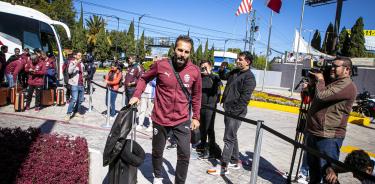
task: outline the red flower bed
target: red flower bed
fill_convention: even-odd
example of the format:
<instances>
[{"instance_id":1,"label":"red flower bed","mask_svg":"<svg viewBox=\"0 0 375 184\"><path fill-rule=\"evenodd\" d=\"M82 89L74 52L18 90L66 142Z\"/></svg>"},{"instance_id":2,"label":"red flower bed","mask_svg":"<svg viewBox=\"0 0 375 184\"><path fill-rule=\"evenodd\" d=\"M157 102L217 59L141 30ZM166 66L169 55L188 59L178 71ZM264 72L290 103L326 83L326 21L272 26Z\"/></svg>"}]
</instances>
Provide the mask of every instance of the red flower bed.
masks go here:
<instances>
[{"instance_id":1,"label":"red flower bed","mask_svg":"<svg viewBox=\"0 0 375 184\"><path fill-rule=\"evenodd\" d=\"M4 128L0 128L0 183L20 183L24 184L55 183L73 184L88 183L89 163L89 159L87 143L85 139L79 137L74 139L70 137L48 134L41 134L39 129L34 128L30 128L26 130L22 130L19 128L14 129Z\"/></svg>"}]
</instances>

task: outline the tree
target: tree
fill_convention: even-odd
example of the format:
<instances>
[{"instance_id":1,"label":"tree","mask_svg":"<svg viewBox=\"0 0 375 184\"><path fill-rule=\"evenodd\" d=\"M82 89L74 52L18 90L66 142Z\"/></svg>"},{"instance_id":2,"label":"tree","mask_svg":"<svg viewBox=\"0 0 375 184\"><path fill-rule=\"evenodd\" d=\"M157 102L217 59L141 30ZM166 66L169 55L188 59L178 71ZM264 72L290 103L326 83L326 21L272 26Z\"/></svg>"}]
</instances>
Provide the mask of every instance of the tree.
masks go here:
<instances>
[{"instance_id":1,"label":"tree","mask_svg":"<svg viewBox=\"0 0 375 184\"><path fill-rule=\"evenodd\" d=\"M318 50L321 50L321 36L319 31L317 30L315 30L315 32L311 41L311 47Z\"/></svg>"},{"instance_id":2,"label":"tree","mask_svg":"<svg viewBox=\"0 0 375 184\"><path fill-rule=\"evenodd\" d=\"M350 40L349 34L345 27L344 26L340 33L339 37L338 50L340 51L339 54L343 56L349 56Z\"/></svg>"},{"instance_id":3,"label":"tree","mask_svg":"<svg viewBox=\"0 0 375 184\"><path fill-rule=\"evenodd\" d=\"M194 48L194 43L191 45L190 58L194 64L195 60L196 62L196 54Z\"/></svg>"},{"instance_id":4,"label":"tree","mask_svg":"<svg viewBox=\"0 0 375 184\"><path fill-rule=\"evenodd\" d=\"M109 33L109 36L112 43L111 52L112 56L116 56L118 59L120 53L123 52L122 46L126 41L126 34L123 33L125 32L121 32L113 30ZM117 46L117 51L116 49Z\"/></svg>"},{"instance_id":5,"label":"tree","mask_svg":"<svg viewBox=\"0 0 375 184\"><path fill-rule=\"evenodd\" d=\"M264 56L255 56L254 58L254 62L252 63L252 67L260 70L264 70L264 69L266 62L266 57ZM267 65L267 71L270 67L270 65Z\"/></svg>"},{"instance_id":6,"label":"tree","mask_svg":"<svg viewBox=\"0 0 375 184\"><path fill-rule=\"evenodd\" d=\"M110 45L107 38L106 32L104 28L105 27L101 28L96 36L97 40L95 50L94 49L95 58L98 60L103 61L107 59L109 57Z\"/></svg>"},{"instance_id":7,"label":"tree","mask_svg":"<svg viewBox=\"0 0 375 184\"><path fill-rule=\"evenodd\" d=\"M168 54L168 56L171 60L174 55L174 46L175 48L174 43L172 43L169 49Z\"/></svg>"},{"instance_id":8,"label":"tree","mask_svg":"<svg viewBox=\"0 0 375 184\"><path fill-rule=\"evenodd\" d=\"M232 52L238 54L241 52L242 52L240 48L228 48L227 50L228 52Z\"/></svg>"},{"instance_id":9,"label":"tree","mask_svg":"<svg viewBox=\"0 0 375 184\"><path fill-rule=\"evenodd\" d=\"M86 31L83 24L83 13L82 2L81 5L81 12L79 20L74 27L72 38L72 48L73 50L77 50L83 52L87 50L86 33Z\"/></svg>"},{"instance_id":10,"label":"tree","mask_svg":"<svg viewBox=\"0 0 375 184\"><path fill-rule=\"evenodd\" d=\"M350 48L349 52L351 57L362 57L366 56L365 52L365 48L364 44L365 42L363 30L364 26L363 19L361 16L360 18L358 18L355 24L351 29L351 33L350 37L351 39L350 44Z\"/></svg>"},{"instance_id":11,"label":"tree","mask_svg":"<svg viewBox=\"0 0 375 184\"><path fill-rule=\"evenodd\" d=\"M334 52L332 46L334 39L334 30L333 25L334 24L330 23L327 28L325 36L325 40L324 40L322 48L322 52L329 54L333 54Z\"/></svg>"},{"instance_id":12,"label":"tree","mask_svg":"<svg viewBox=\"0 0 375 184\"><path fill-rule=\"evenodd\" d=\"M197 49L196 54L196 59L195 57L196 60L192 62L196 65L200 65L198 64L202 61L203 57L202 49L202 45L200 44Z\"/></svg>"},{"instance_id":13,"label":"tree","mask_svg":"<svg viewBox=\"0 0 375 184\"><path fill-rule=\"evenodd\" d=\"M212 65L213 67L214 63L214 45L213 45L210 50L209 53L208 58L208 62L209 60Z\"/></svg>"},{"instance_id":14,"label":"tree","mask_svg":"<svg viewBox=\"0 0 375 184\"><path fill-rule=\"evenodd\" d=\"M126 55L135 55L136 53L136 47L134 31L135 30L134 27L134 22L133 20L129 26L129 29L128 30L126 39L125 48Z\"/></svg>"},{"instance_id":15,"label":"tree","mask_svg":"<svg viewBox=\"0 0 375 184\"><path fill-rule=\"evenodd\" d=\"M144 31L143 31L140 39L138 43L138 48L137 46L138 51L138 55L140 60L143 61L145 57L146 53L145 46L145 40Z\"/></svg>"},{"instance_id":16,"label":"tree","mask_svg":"<svg viewBox=\"0 0 375 184\"><path fill-rule=\"evenodd\" d=\"M208 60L209 58L208 42L208 39L207 39L205 44L205 48L203 54L203 60Z\"/></svg>"},{"instance_id":17,"label":"tree","mask_svg":"<svg viewBox=\"0 0 375 184\"><path fill-rule=\"evenodd\" d=\"M86 19L86 23L88 28L87 35L87 43L91 48L95 47L97 40L98 40L97 35L103 28L104 31L105 24L104 19L101 17L96 15L92 15L89 19Z\"/></svg>"}]
</instances>

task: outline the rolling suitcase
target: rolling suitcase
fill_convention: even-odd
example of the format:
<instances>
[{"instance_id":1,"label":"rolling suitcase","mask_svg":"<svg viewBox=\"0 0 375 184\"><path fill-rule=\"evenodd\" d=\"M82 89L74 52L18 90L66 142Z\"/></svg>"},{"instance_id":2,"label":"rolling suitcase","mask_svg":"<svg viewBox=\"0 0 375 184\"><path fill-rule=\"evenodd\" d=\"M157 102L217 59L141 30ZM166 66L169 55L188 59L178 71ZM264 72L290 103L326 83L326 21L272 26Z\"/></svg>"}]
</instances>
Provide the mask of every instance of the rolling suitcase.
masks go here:
<instances>
[{"instance_id":1,"label":"rolling suitcase","mask_svg":"<svg viewBox=\"0 0 375 184\"><path fill-rule=\"evenodd\" d=\"M20 93L16 93L16 95L14 103L14 108L15 112L23 112L25 109L25 96L23 92L18 92Z\"/></svg>"},{"instance_id":2,"label":"rolling suitcase","mask_svg":"<svg viewBox=\"0 0 375 184\"><path fill-rule=\"evenodd\" d=\"M61 106L65 105L66 104L65 99L65 94L64 89L57 89L56 92L56 105Z\"/></svg>"},{"instance_id":3,"label":"rolling suitcase","mask_svg":"<svg viewBox=\"0 0 375 184\"><path fill-rule=\"evenodd\" d=\"M54 91L53 89L49 89L48 84L48 82L47 83L46 88L42 90L41 101L41 105L44 106L49 106L53 105L55 100L54 99ZM48 80L48 78L47 76L47 82Z\"/></svg>"},{"instance_id":4,"label":"rolling suitcase","mask_svg":"<svg viewBox=\"0 0 375 184\"><path fill-rule=\"evenodd\" d=\"M22 88L16 84L15 87L10 88L10 103L13 104L14 104L16 96L16 94L20 92L21 90L22 92Z\"/></svg>"},{"instance_id":5,"label":"rolling suitcase","mask_svg":"<svg viewBox=\"0 0 375 184\"><path fill-rule=\"evenodd\" d=\"M0 106L3 106L8 105L8 99L7 101L8 93L8 88L0 88Z\"/></svg>"}]
</instances>

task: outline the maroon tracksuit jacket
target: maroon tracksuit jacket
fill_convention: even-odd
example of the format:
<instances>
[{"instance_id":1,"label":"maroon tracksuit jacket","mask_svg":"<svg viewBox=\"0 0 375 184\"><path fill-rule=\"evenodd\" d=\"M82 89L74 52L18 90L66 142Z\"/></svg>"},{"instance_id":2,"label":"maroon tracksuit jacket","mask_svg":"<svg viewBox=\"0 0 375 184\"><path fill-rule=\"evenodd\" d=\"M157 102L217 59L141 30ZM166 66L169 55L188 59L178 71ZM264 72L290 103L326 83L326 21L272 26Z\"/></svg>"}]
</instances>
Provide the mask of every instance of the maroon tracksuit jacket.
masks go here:
<instances>
[{"instance_id":1,"label":"maroon tracksuit jacket","mask_svg":"<svg viewBox=\"0 0 375 184\"><path fill-rule=\"evenodd\" d=\"M155 62L151 67L150 70L143 74L139 80L135 92L133 96L139 98L145 89L147 83L156 77L157 79L154 107L151 118L156 123L163 126L175 126L188 120L189 118L189 103L177 80L173 70L167 59L166 59ZM185 67L179 72L180 78L192 97L192 103L193 119L200 120L201 96L202 91L201 82L201 74L199 68L188 61Z\"/></svg>"}]
</instances>

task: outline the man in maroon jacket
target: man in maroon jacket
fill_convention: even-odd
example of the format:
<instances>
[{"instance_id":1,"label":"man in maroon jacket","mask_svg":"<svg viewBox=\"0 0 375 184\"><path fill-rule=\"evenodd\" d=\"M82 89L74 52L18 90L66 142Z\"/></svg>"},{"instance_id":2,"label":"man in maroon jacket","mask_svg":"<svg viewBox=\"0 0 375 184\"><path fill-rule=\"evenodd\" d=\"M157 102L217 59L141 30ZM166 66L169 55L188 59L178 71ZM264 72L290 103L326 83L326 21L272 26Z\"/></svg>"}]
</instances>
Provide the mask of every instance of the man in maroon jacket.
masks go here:
<instances>
[{"instance_id":1,"label":"man in maroon jacket","mask_svg":"<svg viewBox=\"0 0 375 184\"><path fill-rule=\"evenodd\" d=\"M152 155L152 160L154 172L154 183L162 183L162 169L163 151L165 146L168 132L172 132L177 140L177 162L175 180L175 184L185 183L187 174L190 156L190 145L191 129L197 129L199 125L201 101L201 76L199 68L192 63L189 58L191 49L193 42L191 38L187 36L179 36L176 41L175 46L175 53L171 60L164 59L156 62L151 66L150 70L143 74L138 83L133 96L130 100L129 104L134 104L138 103L141 95L145 88L147 83L156 77L157 79L153 113L151 117L153 124ZM174 73L175 69L180 78L190 95L190 102L180 86ZM193 112L191 121L189 106L191 102Z\"/></svg>"},{"instance_id":2,"label":"man in maroon jacket","mask_svg":"<svg viewBox=\"0 0 375 184\"><path fill-rule=\"evenodd\" d=\"M42 88L44 84L44 76L46 73L46 67L44 63L40 61L38 56L35 54L30 55L31 62L27 63L25 67L25 71L29 73L28 84L29 85L28 92L26 99L26 110L29 110L32 97L34 90L36 91L35 107L35 111L39 111L40 109Z\"/></svg>"},{"instance_id":3,"label":"man in maroon jacket","mask_svg":"<svg viewBox=\"0 0 375 184\"><path fill-rule=\"evenodd\" d=\"M143 72L141 67L137 61L136 60L136 56L134 55L130 55L129 57L128 55L127 61L129 65L126 71L125 79L124 83L125 87L126 99L125 104L128 104L130 98L133 96L137 83L141 76Z\"/></svg>"},{"instance_id":4,"label":"man in maroon jacket","mask_svg":"<svg viewBox=\"0 0 375 184\"><path fill-rule=\"evenodd\" d=\"M24 59L20 57L14 61L10 62L6 67L5 72L7 79L9 88L15 86L18 76L18 75L24 68L27 60L24 60L29 58L26 58Z\"/></svg>"}]
</instances>

